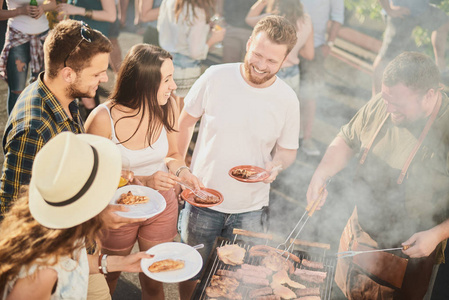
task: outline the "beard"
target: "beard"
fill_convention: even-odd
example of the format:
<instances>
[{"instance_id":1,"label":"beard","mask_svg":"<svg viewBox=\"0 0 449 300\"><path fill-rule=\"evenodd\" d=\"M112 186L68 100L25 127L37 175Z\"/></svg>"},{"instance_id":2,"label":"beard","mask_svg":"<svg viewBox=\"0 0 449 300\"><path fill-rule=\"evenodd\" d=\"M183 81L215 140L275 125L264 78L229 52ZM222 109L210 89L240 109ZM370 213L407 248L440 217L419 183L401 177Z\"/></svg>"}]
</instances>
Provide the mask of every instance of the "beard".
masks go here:
<instances>
[{"instance_id":1,"label":"beard","mask_svg":"<svg viewBox=\"0 0 449 300\"><path fill-rule=\"evenodd\" d=\"M256 77L251 74L252 65L250 65L247 59L245 59L244 64L244 70L247 80L256 85L260 85L267 82L275 76L277 72L275 73L268 73L263 77Z\"/></svg>"},{"instance_id":2,"label":"beard","mask_svg":"<svg viewBox=\"0 0 449 300\"><path fill-rule=\"evenodd\" d=\"M67 93L68 97L73 99L78 98L94 98L95 96L95 92L91 92L87 91L84 92L78 89L77 86L79 85L78 82L73 82L75 83L70 84L67 89Z\"/></svg>"}]
</instances>

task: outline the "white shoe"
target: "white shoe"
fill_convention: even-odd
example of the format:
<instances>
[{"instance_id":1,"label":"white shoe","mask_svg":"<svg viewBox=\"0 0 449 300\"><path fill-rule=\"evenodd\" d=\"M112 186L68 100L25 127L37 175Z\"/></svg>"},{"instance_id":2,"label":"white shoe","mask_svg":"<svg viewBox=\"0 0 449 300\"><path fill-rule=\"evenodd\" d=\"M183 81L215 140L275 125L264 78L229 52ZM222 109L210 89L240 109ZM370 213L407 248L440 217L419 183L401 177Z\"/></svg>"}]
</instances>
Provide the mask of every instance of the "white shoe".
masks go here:
<instances>
[{"instance_id":1,"label":"white shoe","mask_svg":"<svg viewBox=\"0 0 449 300\"><path fill-rule=\"evenodd\" d=\"M318 156L321 154L320 152L313 141L311 140L313 139L307 139L303 140L301 145L301 149L306 155L311 156Z\"/></svg>"}]
</instances>

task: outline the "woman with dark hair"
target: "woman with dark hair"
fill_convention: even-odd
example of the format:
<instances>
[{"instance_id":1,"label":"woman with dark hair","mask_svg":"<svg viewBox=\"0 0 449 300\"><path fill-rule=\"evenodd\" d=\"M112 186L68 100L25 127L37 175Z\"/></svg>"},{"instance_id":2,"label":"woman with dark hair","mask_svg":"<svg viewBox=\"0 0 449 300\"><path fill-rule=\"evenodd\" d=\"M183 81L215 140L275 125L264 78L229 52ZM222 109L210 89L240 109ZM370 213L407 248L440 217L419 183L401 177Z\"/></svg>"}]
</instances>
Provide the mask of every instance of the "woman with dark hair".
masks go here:
<instances>
[{"instance_id":1,"label":"woman with dark hair","mask_svg":"<svg viewBox=\"0 0 449 300\"><path fill-rule=\"evenodd\" d=\"M107 206L116 189L120 176L121 165L119 152L111 141L102 137L85 134L76 135L71 132L63 132L53 138L39 151L33 163L32 178L29 186L23 186L21 193L1 223L0 248L0 298L4 300L15 299L86 299L87 295L89 274L107 273L120 270L130 272L141 272L140 263L142 258L153 257L142 252L126 256L88 255L85 248L95 243L103 227L102 212Z\"/></svg>"},{"instance_id":2,"label":"woman with dark hair","mask_svg":"<svg viewBox=\"0 0 449 300\"><path fill-rule=\"evenodd\" d=\"M174 67L170 53L154 45L139 44L132 47L121 65L115 86L109 101L97 107L86 121L86 131L112 139L120 150L123 157L128 159L135 178L144 185L159 191L164 197L167 203L166 209L161 213L143 222L123 226L116 230L109 230L102 244L104 253L119 255L128 255L137 241L142 252L160 243L172 241L177 233L177 225L178 205L174 189L177 180L185 181L199 189L200 182L190 171L178 151L177 140L178 117L179 113L176 103L171 94L177 87L173 78ZM163 286L161 282L155 281L141 273L140 279L142 290L143 299L164 299ZM120 273L108 274L107 279L112 295Z\"/></svg>"}]
</instances>

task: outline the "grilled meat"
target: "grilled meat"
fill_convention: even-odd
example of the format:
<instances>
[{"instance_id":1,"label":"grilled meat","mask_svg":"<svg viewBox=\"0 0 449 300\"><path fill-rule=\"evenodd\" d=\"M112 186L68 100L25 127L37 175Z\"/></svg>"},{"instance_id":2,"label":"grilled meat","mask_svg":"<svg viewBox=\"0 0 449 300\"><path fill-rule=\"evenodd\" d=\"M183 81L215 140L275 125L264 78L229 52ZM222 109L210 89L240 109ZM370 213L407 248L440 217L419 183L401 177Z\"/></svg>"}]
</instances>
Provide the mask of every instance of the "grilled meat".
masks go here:
<instances>
[{"instance_id":1,"label":"grilled meat","mask_svg":"<svg viewBox=\"0 0 449 300\"><path fill-rule=\"evenodd\" d=\"M205 199L203 199L197 196L194 196L194 200L196 203L203 204L214 204L219 202L220 200L220 198L214 195L209 195L205 196Z\"/></svg>"},{"instance_id":2,"label":"grilled meat","mask_svg":"<svg viewBox=\"0 0 449 300\"><path fill-rule=\"evenodd\" d=\"M153 263L153 264L149 266L148 270L153 273L176 270L184 268L184 261L180 260L166 259L165 260L161 260Z\"/></svg>"},{"instance_id":3,"label":"grilled meat","mask_svg":"<svg viewBox=\"0 0 449 300\"><path fill-rule=\"evenodd\" d=\"M273 294L278 296L282 298L283 299L293 299L297 297L295 293L293 291L286 287L282 285L274 283L272 283L271 286L273 289Z\"/></svg>"},{"instance_id":4,"label":"grilled meat","mask_svg":"<svg viewBox=\"0 0 449 300\"><path fill-rule=\"evenodd\" d=\"M255 289L251 290L248 295L250 299L251 298L255 298L259 296L270 295L274 292L273 291L271 287L262 287L264 288Z\"/></svg>"},{"instance_id":5,"label":"grilled meat","mask_svg":"<svg viewBox=\"0 0 449 300\"><path fill-rule=\"evenodd\" d=\"M314 269L319 270L324 269L324 265L323 262L311 261L303 258L301 262L303 266L310 269Z\"/></svg>"},{"instance_id":6,"label":"grilled meat","mask_svg":"<svg viewBox=\"0 0 449 300\"><path fill-rule=\"evenodd\" d=\"M267 268L270 269L275 272L282 270L288 271L289 273L293 273L294 269L294 265L293 264L290 260L287 260L280 255L276 252L272 251L269 251L267 255L262 259L261 264L262 265Z\"/></svg>"},{"instance_id":7,"label":"grilled meat","mask_svg":"<svg viewBox=\"0 0 449 300\"><path fill-rule=\"evenodd\" d=\"M265 295L261 296L254 298L254 300L281 300L281 298L279 296L275 295Z\"/></svg>"},{"instance_id":8,"label":"grilled meat","mask_svg":"<svg viewBox=\"0 0 449 300\"><path fill-rule=\"evenodd\" d=\"M250 270L255 272L262 273L266 274L266 276L270 276L273 272L271 269L261 266L256 266L248 264L242 264L241 267L242 270Z\"/></svg>"},{"instance_id":9,"label":"grilled meat","mask_svg":"<svg viewBox=\"0 0 449 300\"><path fill-rule=\"evenodd\" d=\"M220 260L224 262L225 264L234 265L239 265L243 264L243 262L246 252L246 250L236 244L228 244L230 245L225 245L217 248L217 254Z\"/></svg>"},{"instance_id":10,"label":"grilled meat","mask_svg":"<svg viewBox=\"0 0 449 300\"><path fill-rule=\"evenodd\" d=\"M241 295L235 292L239 285L239 282L234 278L224 276L220 276L214 275L211 280L210 285L206 288L206 292L207 296L213 298L217 297L222 297L228 299L234 299L238 300L243 299Z\"/></svg>"},{"instance_id":11,"label":"grilled meat","mask_svg":"<svg viewBox=\"0 0 449 300\"><path fill-rule=\"evenodd\" d=\"M295 276L296 275L302 280L313 283L323 283L328 273L320 271L315 271L303 269L296 269L294 272Z\"/></svg>"},{"instance_id":12,"label":"grilled meat","mask_svg":"<svg viewBox=\"0 0 449 300\"><path fill-rule=\"evenodd\" d=\"M321 297L319 296L306 296L304 297L300 297L293 300L321 300Z\"/></svg>"},{"instance_id":13,"label":"grilled meat","mask_svg":"<svg viewBox=\"0 0 449 300\"><path fill-rule=\"evenodd\" d=\"M241 177L239 178L247 179L252 176L256 174L257 174L257 172L248 170L246 169L235 169L233 170L232 170L231 174L236 177Z\"/></svg>"},{"instance_id":14,"label":"grilled meat","mask_svg":"<svg viewBox=\"0 0 449 300\"><path fill-rule=\"evenodd\" d=\"M242 269L238 269L235 271L226 270L218 269L216 274L235 278L239 280L240 280L244 277L242 276L247 276L257 278L261 278L265 279L267 277L266 273L260 272L256 272L252 270Z\"/></svg>"},{"instance_id":15,"label":"grilled meat","mask_svg":"<svg viewBox=\"0 0 449 300\"><path fill-rule=\"evenodd\" d=\"M273 275L272 278L272 284L280 285L285 284L286 284L293 288L303 289L306 288L305 286L295 281L291 280L286 271L285 270L281 270Z\"/></svg>"},{"instance_id":16,"label":"grilled meat","mask_svg":"<svg viewBox=\"0 0 449 300\"><path fill-rule=\"evenodd\" d=\"M245 275L243 276L242 277L242 282L246 284L255 285L265 286L269 286L269 280L264 278L253 277Z\"/></svg>"},{"instance_id":17,"label":"grilled meat","mask_svg":"<svg viewBox=\"0 0 449 300\"><path fill-rule=\"evenodd\" d=\"M296 290L296 294L298 297L311 296L320 296L320 290L317 286L316 288L310 288L300 289Z\"/></svg>"},{"instance_id":18,"label":"grilled meat","mask_svg":"<svg viewBox=\"0 0 449 300\"><path fill-rule=\"evenodd\" d=\"M117 204L132 205L137 204L141 204L145 203L149 201L149 197L145 196L141 196L133 195L131 191L126 192L128 193L123 193L117 201Z\"/></svg>"},{"instance_id":19,"label":"grilled meat","mask_svg":"<svg viewBox=\"0 0 449 300\"><path fill-rule=\"evenodd\" d=\"M272 252L275 252L279 254L289 258L298 263L300 263L301 259L295 255L289 252L278 249L265 245L256 245L252 247L251 247L249 251L249 254L253 256L264 256L263 252L267 253L265 255Z\"/></svg>"}]
</instances>

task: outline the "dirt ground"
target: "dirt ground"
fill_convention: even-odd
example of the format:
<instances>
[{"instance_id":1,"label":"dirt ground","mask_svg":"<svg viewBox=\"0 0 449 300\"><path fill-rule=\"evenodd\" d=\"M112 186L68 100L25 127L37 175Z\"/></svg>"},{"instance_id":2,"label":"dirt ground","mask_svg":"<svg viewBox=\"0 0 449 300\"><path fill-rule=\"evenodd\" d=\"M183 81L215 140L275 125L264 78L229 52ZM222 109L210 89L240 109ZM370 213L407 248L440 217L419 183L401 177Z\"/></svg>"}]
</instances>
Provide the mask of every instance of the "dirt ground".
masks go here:
<instances>
[{"instance_id":1,"label":"dirt ground","mask_svg":"<svg viewBox=\"0 0 449 300\"><path fill-rule=\"evenodd\" d=\"M314 130L314 137L321 151L324 152L327 146L339 130L370 97L370 76L352 67L333 57L327 59L326 89L317 102L317 112ZM306 201L305 194L309 180L321 157L308 157L298 150L297 160L292 166L283 172L272 186L270 208L270 228L269 233L285 238L293 228L304 211ZM352 202L343 200L341 192L343 186L349 184L345 176L336 179L328 188L329 192L328 205L310 219L300 238L307 240L328 243L332 246L328 253L335 253L338 240L342 229L352 208ZM140 299L140 288L136 274L123 274L113 299L120 300L129 300ZM6 103L7 87L4 81L0 81L0 129L2 133L7 119L6 110ZM120 34L119 40L124 56L131 46L141 41L141 35L125 32ZM177 284L165 284L166 299L178 299ZM110 90L113 84L113 77L111 73L109 83L102 85L106 90ZM334 286L332 299L342 299L340 295ZM0 161L3 162L3 155L0 155Z\"/></svg>"}]
</instances>

